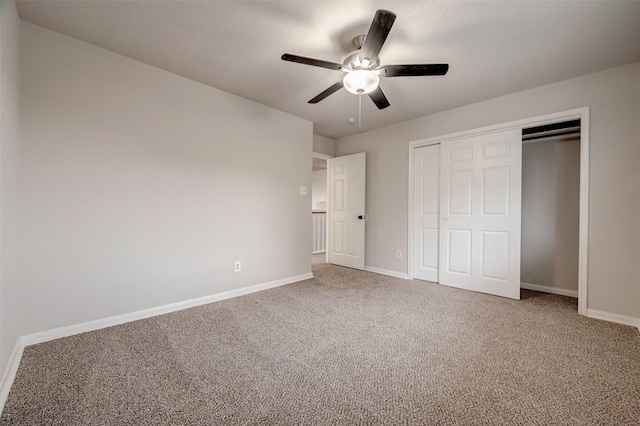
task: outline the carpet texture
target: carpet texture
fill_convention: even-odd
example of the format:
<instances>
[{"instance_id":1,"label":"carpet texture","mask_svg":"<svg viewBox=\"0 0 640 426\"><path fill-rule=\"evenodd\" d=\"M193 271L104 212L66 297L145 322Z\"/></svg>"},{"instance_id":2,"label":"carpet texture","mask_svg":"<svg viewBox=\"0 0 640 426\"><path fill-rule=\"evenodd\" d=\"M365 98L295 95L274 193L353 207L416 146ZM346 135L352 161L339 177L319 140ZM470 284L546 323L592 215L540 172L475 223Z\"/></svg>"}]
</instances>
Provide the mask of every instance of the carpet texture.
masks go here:
<instances>
[{"instance_id":1,"label":"carpet texture","mask_svg":"<svg viewBox=\"0 0 640 426\"><path fill-rule=\"evenodd\" d=\"M183 425L268 424L295 425L364 424L494 425L501 424L544 425L583 424L640 425L640 334L637 329L578 316L575 299L522 290L523 301L516 301L449 288L431 283L398 279L326 264L314 264L314 279L199 307L27 347L0 421L1 425Z\"/></svg>"}]
</instances>

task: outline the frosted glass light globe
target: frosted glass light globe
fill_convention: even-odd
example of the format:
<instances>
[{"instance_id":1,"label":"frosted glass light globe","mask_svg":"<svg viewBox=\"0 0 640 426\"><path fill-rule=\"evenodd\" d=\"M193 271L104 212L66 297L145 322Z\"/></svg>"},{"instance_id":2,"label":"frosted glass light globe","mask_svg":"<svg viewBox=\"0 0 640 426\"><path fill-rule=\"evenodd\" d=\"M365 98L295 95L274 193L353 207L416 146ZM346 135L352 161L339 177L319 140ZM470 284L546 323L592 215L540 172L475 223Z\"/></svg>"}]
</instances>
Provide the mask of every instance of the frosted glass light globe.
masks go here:
<instances>
[{"instance_id":1,"label":"frosted glass light globe","mask_svg":"<svg viewBox=\"0 0 640 426\"><path fill-rule=\"evenodd\" d=\"M379 77L375 72L366 70L356 70L347 73L343 80L343 84L346 90L355 94L366 94L371 92L377 88L379 83Z\"/></svg>"}]
</instances>

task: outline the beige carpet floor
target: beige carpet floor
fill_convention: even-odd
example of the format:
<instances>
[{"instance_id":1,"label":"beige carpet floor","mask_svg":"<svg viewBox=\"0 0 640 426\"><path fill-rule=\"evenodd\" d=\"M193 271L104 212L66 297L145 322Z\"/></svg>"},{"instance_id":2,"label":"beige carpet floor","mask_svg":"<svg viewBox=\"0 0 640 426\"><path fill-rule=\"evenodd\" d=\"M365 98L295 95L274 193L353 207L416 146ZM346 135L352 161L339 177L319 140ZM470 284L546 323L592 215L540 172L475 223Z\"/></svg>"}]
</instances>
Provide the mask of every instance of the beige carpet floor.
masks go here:
<instances>
[{"instance_id":1,"label":"beige carpet floor","mask_svg":"<svg viewBox=\"0 0 640 426\"><path fill-rule=\"evenodd\" d=\"M315 254L312 254L311 257L312 263L313 265L322 263L326 263L326 253L319 253Z\"/></svg>"},{"instance_id":2,"label":"beige carpet floor","mask_svg":"<svg viewBox=\"0 0 640 426\"><path fill-rule=\"evenodd\" d=\"M522 290L521 302L449 288L431 283L398 279L324 264L314 264L314 279L157 317L27 347L0 421L2 425L311 425L345 424L366 425L640 425L640 333L634 328L578 316L575 299Z\"/></svg>"}]
</instances>

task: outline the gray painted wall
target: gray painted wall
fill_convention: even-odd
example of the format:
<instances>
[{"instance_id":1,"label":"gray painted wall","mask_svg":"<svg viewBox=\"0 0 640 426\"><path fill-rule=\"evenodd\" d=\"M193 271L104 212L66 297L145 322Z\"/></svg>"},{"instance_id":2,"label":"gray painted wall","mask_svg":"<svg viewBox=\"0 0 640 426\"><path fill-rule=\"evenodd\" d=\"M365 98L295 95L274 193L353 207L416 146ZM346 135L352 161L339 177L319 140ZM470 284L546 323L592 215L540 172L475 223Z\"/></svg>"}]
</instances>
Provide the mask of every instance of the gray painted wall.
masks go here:
<instances>
[{"instance_id":1,"label":"gray painted wall","mask_svg":"<svg viewBox=\"0 0 640 426\"><path fill-rule=\"evenodd\" d=\"M27 23L22 22L22 136L19 159L20 259L21 292L14 302L19 303L18 324L21 335L89 321L310 273L310 196L299 195L299 186L311 186L312 123ZM242 260L242 273L233 273L234 260Z\"/></svg>"},{"instance_id":2,"label":"gray painted wall","mask_svg":"<svg viewBox=\"0 0 640 426\"><path fill-rule=\"evenodd\" d=\"M326 170L318 170L313 172L312 203L312 208L316 210L318 201L328 201L327 196L327 183L326 181L327 177ZM313 152L315 153L324 154L332 157L335 156L335 151L336 141L326 137L314 134L313 137Z\"/></svg>"},{"instance_id":3,"label":"gray painted wall","mask_svg":"<svg viewBox=\"0 0 640 426\"><path fill-rule=\"evenodd\" d=\"M590 140L591 144L589 212L588 308L601 311L640 319L640 287L637 283L637 255L640 251L640 223L637 219L640 208L640 168L637 163L640 156L640 119L640 61L631 64L466 106L337 140L336 156L367 151L367 209L370 219L367 223L366 240L366 266L407 273L407 260L395 258L395 249L407 250L408 194L408 145L412 141L588 106L590 107Z\"/></svg>"},{"instance_id":4,"label":"gray painted wall","mask_svg":"<svg viewBox=\"0 0 640 426\"><path fill-rule=\"evenodd\" d=\"M317 203L323 201L326 203L328 202L327 191L327 169L313 171L312 192L312 209L320 209Z\"/></svg>"},{"instance_id":5,"label":"gray painted wall","mask_svg":"<svg viewBox=\"0 0 640 426\"><path fill-rule=\"evenodd\" d=\"M335 151L336 141L332 139L322 136L314 134L313 137L313 152L327 155L331 156L335 156Z\"/></svg>"},{"instance_id":6,"label":"gray painted wall","mask_svg":"<svg viewBox=\"0 0 640 426\"><path fill-rule=\"evenodd\" d=\"M17 187L18 167L17 153L20 135L20 22L14 1L0 1L0 8L0 175L0 307L0 377L3 375L16 341L19 335L19 325L16 320L18 310L15 304L16 297L20 290L16 267L17 245L16 225L17 221Z\"/></svg>"}]
</instances>

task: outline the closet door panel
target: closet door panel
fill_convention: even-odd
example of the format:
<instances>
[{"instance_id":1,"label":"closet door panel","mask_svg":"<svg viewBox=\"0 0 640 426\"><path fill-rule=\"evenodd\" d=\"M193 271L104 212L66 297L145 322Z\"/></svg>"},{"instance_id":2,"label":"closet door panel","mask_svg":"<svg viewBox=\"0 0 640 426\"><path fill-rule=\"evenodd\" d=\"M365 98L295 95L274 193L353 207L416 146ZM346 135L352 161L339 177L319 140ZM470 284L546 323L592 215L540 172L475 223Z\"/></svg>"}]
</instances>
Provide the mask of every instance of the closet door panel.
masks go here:
<instances>
[{"instance_id":1,"label":"closet door panel","mask_svg":"<svg viewBox=\"0 0 640 426\"><path fill-rule=\"evenodd\" d=\"M421 147L416 149L414 154L414 206L413 255L413 272L416 279L438 282L439 278L439 228L440 206L440 144Z\"/></svg>"},{"instance_id":2,"label":"closet door panel","mask_svg":"<svg viewBox=\"0 0 640 426\"><path fill-rule=\"evenodd\" d=\"M445 285L517 299L520 293L520 259L521 171L521 130L511 130L462 138L441 143L440 170L441 183L440 204L442 213L440 219L440 267L439 282Z\"/></svg>"}]
</instances>

